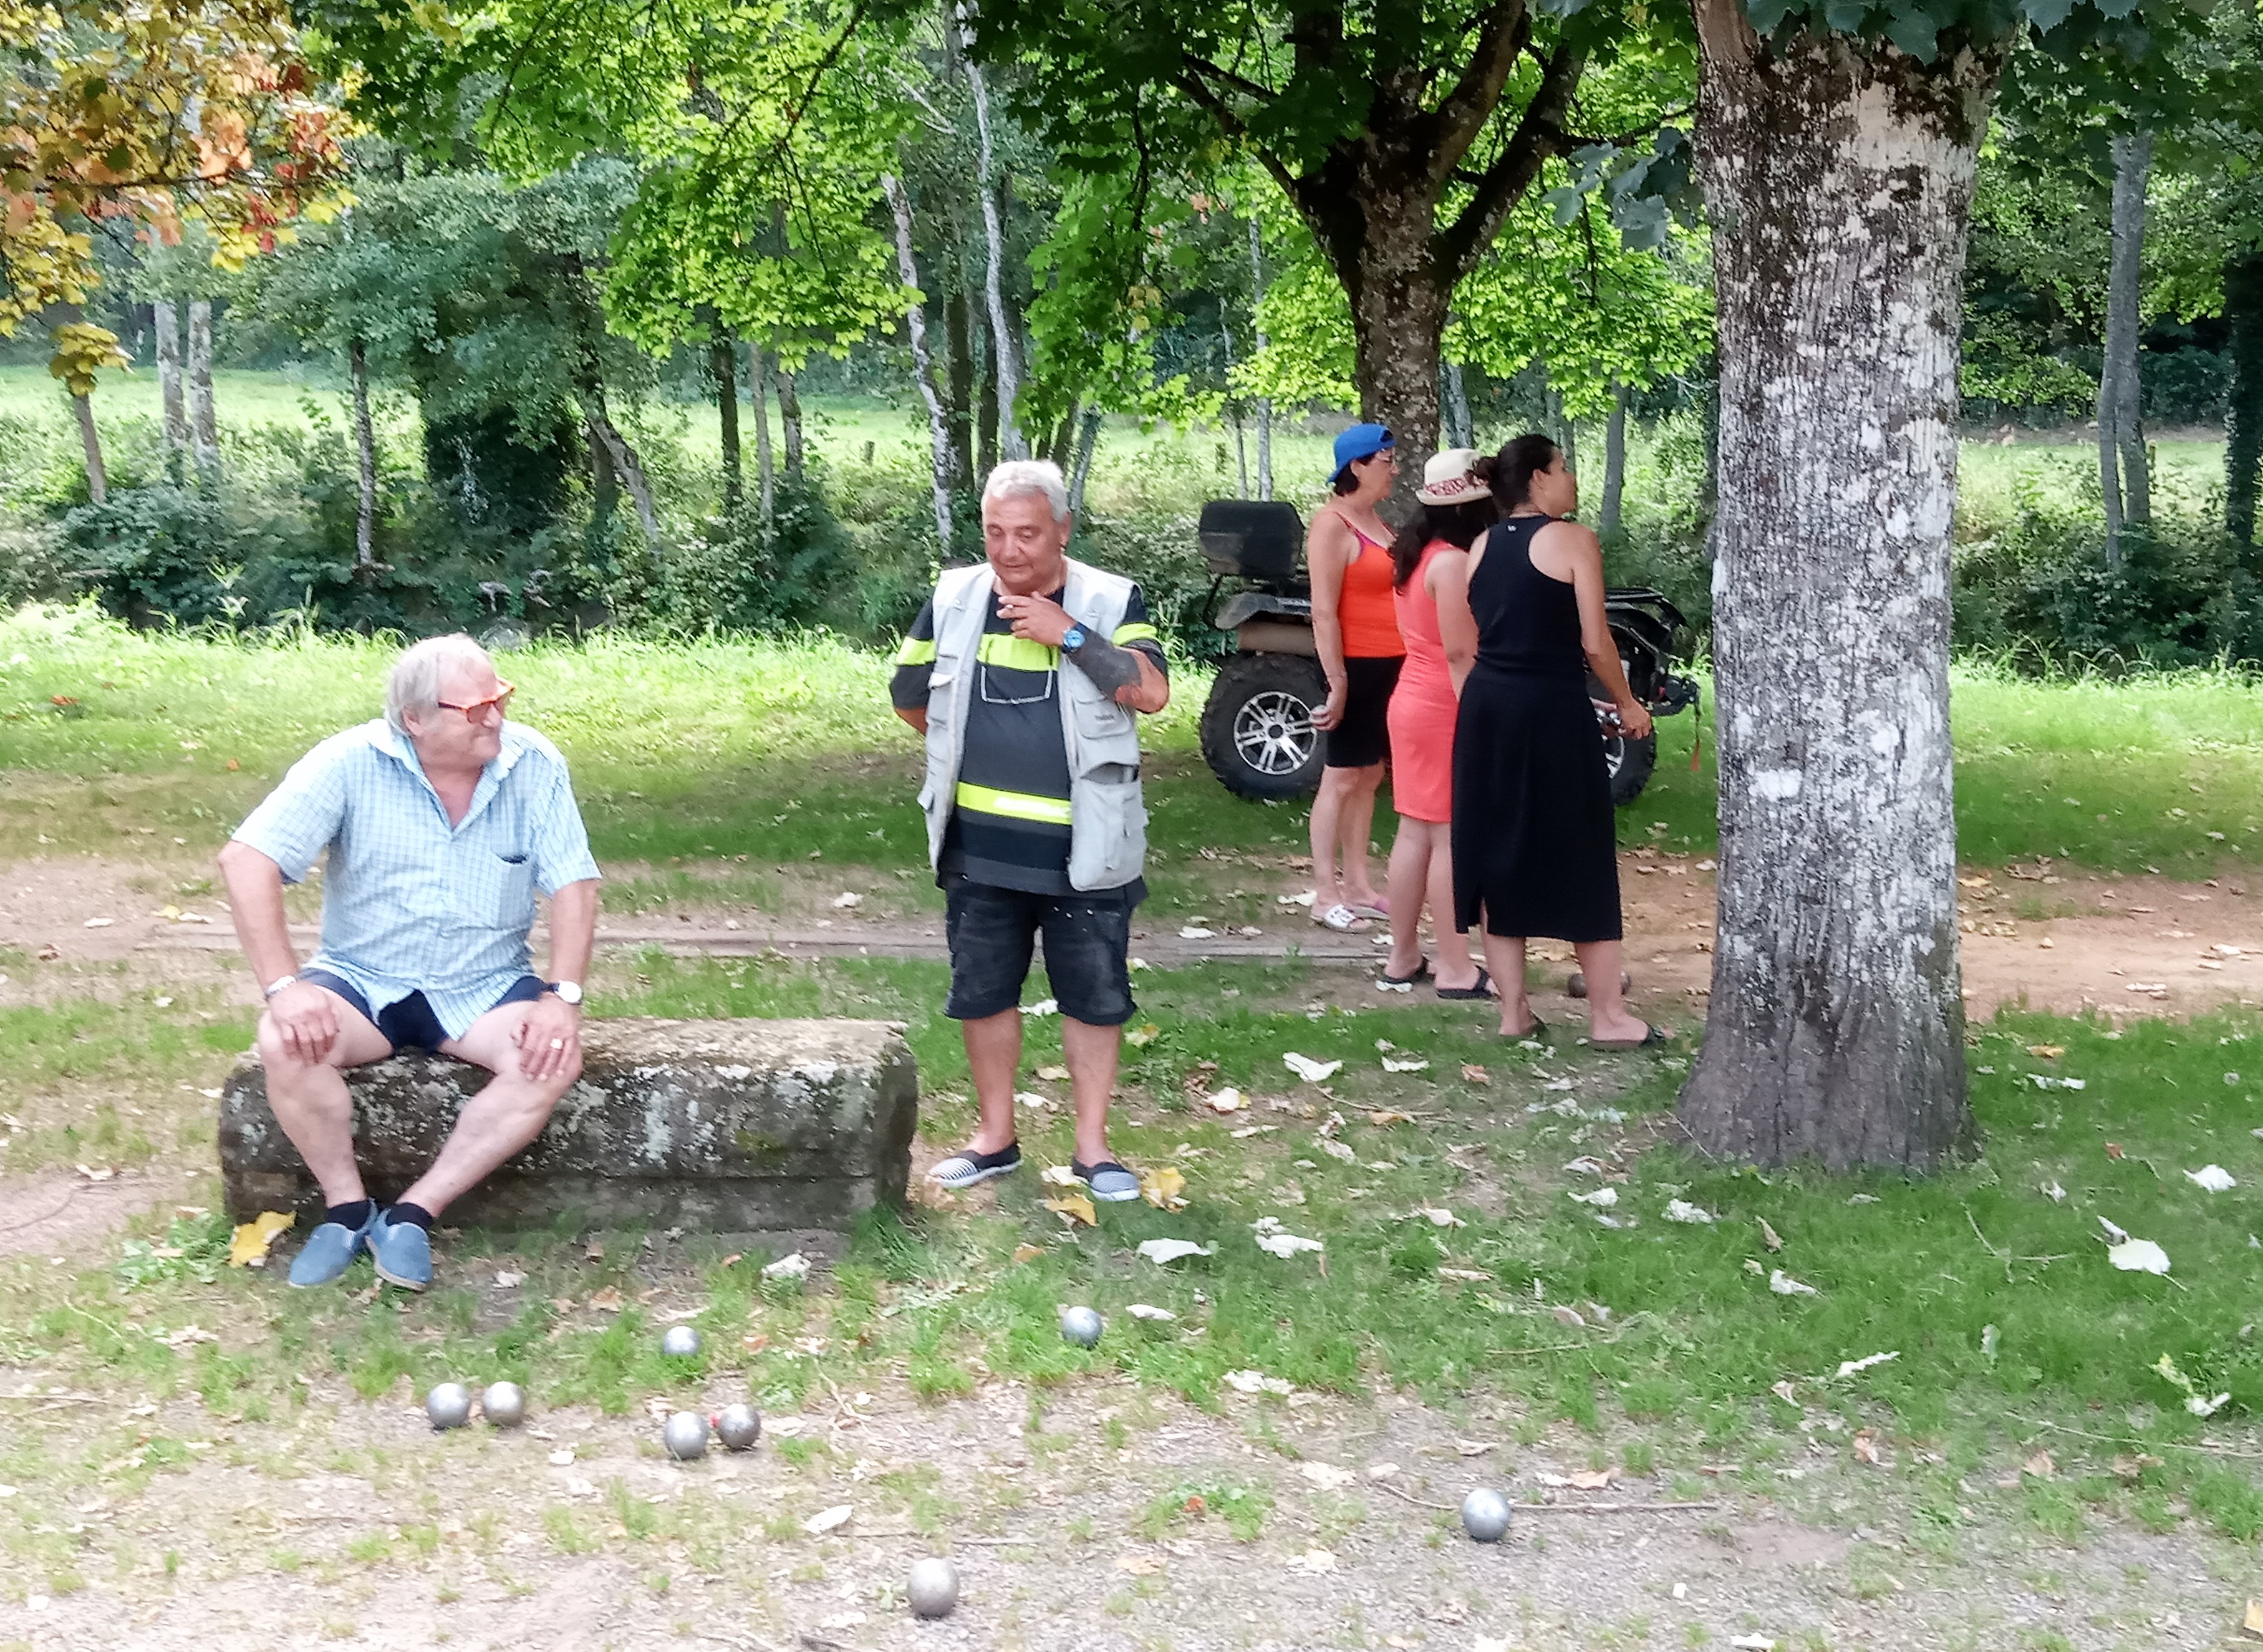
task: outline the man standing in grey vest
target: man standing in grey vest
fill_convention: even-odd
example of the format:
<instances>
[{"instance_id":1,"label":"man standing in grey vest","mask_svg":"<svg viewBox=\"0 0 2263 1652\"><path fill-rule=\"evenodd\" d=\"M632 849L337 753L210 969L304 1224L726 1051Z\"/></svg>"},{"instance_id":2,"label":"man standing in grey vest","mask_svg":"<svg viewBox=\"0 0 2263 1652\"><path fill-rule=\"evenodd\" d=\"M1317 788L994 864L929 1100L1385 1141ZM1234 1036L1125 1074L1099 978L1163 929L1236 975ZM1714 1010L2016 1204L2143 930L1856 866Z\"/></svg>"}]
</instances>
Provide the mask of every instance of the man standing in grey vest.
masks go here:
<instances>
[{"instance_id":1,"label":"man standing in grey vest","mask_svg":"<svg viewBox=\"0 0 2263 1652\"><path fill-rule=\"evenodd\" d=\"M1098 1201L1122 1202L1139 1197L1139 1179L1109 1155L1105 1127L1124 1025L1133 1014L1127 959L1132 911L1144 897L1145 822L1135 713L1154 714L1167 706L1170 690L1160 641L1136 583L1066 556L1073 525L1061 471L1051 462L1008 461L992 470L982 498L986 563L945 570L899 654L891 692L897 714L926 735L926 781L920 793L937 883L945 892L951 982L944 1013L961 1021L980 1114L974 1141L929 1172L945 1188L964 1188L1019 1168L1013 1102L1022 1047L1020 1000L1038 934L1043 933L1047 975L1060 1011L1076 1119L1072 1169Z\"/></svg>"}]
</instances>

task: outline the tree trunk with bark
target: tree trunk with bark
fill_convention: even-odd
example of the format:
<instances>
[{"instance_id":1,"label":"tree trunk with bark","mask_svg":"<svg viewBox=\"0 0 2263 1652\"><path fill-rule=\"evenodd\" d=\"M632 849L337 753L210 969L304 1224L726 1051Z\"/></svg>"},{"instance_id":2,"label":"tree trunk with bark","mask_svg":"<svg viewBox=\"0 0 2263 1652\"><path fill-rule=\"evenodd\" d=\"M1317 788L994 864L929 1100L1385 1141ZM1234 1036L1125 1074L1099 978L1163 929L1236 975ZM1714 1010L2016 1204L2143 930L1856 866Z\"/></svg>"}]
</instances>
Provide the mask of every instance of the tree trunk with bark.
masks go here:
<instances>
[{"instance_id":1,"label":"tree trunk with bark","mask_svg":"<svg viewBox=\"0 0 2263 1652\"><path fill-rule=\"evenodd\" d=\"M187 373L192 448L197 469L208 478L216 477L220 462L212 371L212 305L209 300L193 300L189 306L187 344Z\"/></svg>"},{"instance_id":2,"label":"tree trunk with bark","mask_svg":"<svg viewBox=\"0 0 2263 1652\"><path fill-rule=\"evenodd\" d=\"M98 431L91 405L90 395L73 393L72 396L75 416L81 438L90 501L98 507L107 503L106 471Z\"/></svg>"},{"instance_id":3,"label":"tree trunk with bark","mask_svg":"<svg viewBox=\"0 0 2263 1652\"><path fill-rule=\"evenodd\" d=\"M349 340L348 360L358 464L358 497L356 527L357 565L366 568L374 563L373 536L377 509L376 464L365 342L358 336Z\"/></svg>"},{"instance_id":4,"label":"tree trunk with bark","mask_svg":"<svg viewBox=\"0 0 2263 1652\"><path fill-rule=\"evenodd\" d=\"M976 371L974 364L973 322L965 292L955 289L950 293L944 306L947 359L945 408L954 487L964 486L975 471L976 460L973 430Z\"/></svg>"},{"instance_id":5,"label":"tree trunk with bark","mask_svg":"<svg viewBox=\"0 0 2263 1652\"><path fill-rule=\"evenodd\" d=\"M930 475L934 511L941 554L949 556L953 537L952 492L956 481L949 416L936 383L927 334L923 297L920 296L911 201L902 180L892 174L884 174L880 182L892 210L900 280L909 296L905 309L906 330L918 385L928 413L930 443Z\"/></svg>"},{"instance_id":6,"label":"tree trunk with bark","mask_svg":"<svg viewBox=\"0 0 2263 1652\"><path fill-rule=\"evenodd\" d=\"M565 259L566 296L575 348L570 376L592 450L593 465L602 493L606 470L629 493L650 551L657 557L663 541L654 496L639 453L611 419L597 343L601 331L598 303L589 272L577 256Z\"/></svg>"},{"instance_id":7,"label":"tree trunk with bark","mask_svg":"<svg viewBox=\"0 0 2263 1652\"><path fill-rule=\"evenodd\" d=\"M1073 516L1081 516L1088 477L1103 422L1103 415L1098 408L1090 408L1083 412L1077 440L1074 467L1069 479L1070 510Z\"/></svg>"},{"instance_id":8,"label":"tree trunk with bark","mask_svg":"<svg viewBox=\"0 0 2263 1652\"><path fill-rule=\"evenodd\" d=\"M1605 537L1616 536L1621 531L1625 461L1625 444L1628 390L1623 384L1614 385L1614 399L1606 430L1605 467L1601 507L1597 521L1597 533Z\"/></svg>"},{"instance_id":9,"label":"tree trunk with bark","mask_svg":"<svg viewBox=\"0 0 2263 1652\"><path fill-rule=\"evenodd\" d=\"M2110 206L2111 245L2106 337L2098 407L2100 475L2106 523L2105 562L2110 569L2122 566L2123 527L2150 520L2150 475L2142 424L2138 359L2143 247L2152 142L2150 134L2118 135L2112 141L2115 172Z\"/></svg>"},{"instance_id":10,"label":"tree trunk with bark","mask_svg":"<svg viewBox=\"0 0 2263 1652\"><path fill-rule=\"evenodd\" d=\"M184 388L181 325L177 308L169 300L157 300L152 304L155 357L161 395L162 429L168 465L176 483L181 479L189 445L189 430Z\"/></svg>"},{"instance_id":11,"label":"tree trunk with bark","mask_svg":"<svg viewBox=\"0 0 2263 1652\"><path fill-rule=\"evenodd\" d=\"M1000 460L1000 403L998 392L996 352L986 343L980 359L976 413L977 459L973 480L979 486Z\"/></svg>"},{"instance_id":12,"label":"tree trunk with bark","mask_svg":"<svg viewBox=\"0 0 2263 1652\"><path fill-rule=\"evenodd\" d=\"M2226 257L2223 278L2231 371L2227 424L2225 512L2226 533L2239 545L2252 547L2255 543L2259 494L2263 492L2263 248L2250 248Z\"/></svg>"},{"instance_id":13,"label":"tree trunk with bark","mask_svg":"<svg viewBox=\"0 0 2263 1652\"><path fill-rule=\"evenodd\" d=\"M1706 1039L1679 1104L1681 1121L1708 1155L1766 1163L1938 1166L1971 1139L1963 1047L1948 682L1951 520L1955 503L1963 264L1976 158L2002 56L1959 51L1927 66L1886 47L1803 36L1776 49L1756 38L1738 0L1696 0L1701 51L1700 169L1714 234L1721 385L1721 500L1714 582L1721 820L1718 935Z\"/></svg>"},{"instance_id":14,"label":"tree trunk with bark","mask_svg":"<svg viewBox=\"0 0 2263 1652\"><path fill-rule=\"evenodd\" d=\"M751 383L756 427L759 517L766 525L773 520L775 509L776 472L768 409L770 370L770 354L757 344L751 348L752 366Z\"/></svg>"},{"instance_id":15,"label":"tree trunk with bark","mask_svg":"<svg viewBox=\"0 0 2263 1652\"><path fill-rule=\"evenodd\" d=\"M1262 231L1258 218L1253 214L1247 222L1252 273L1253 329L1255 351L1261 354L1269 347L1269 339L1257 316L1266 291ZM1273 407L1269 398L1260 398L1256 404L1257 498L1269 501L1272 496L1272 426Z\"/></svg>"},{"instance_id":16,"label":"tree trunk with bark","mask_svg":"<svg viewBox=\"0 0 2263 1652\"><path fill-rule=\"evenodd\" d=\"M743 507L743 474L741 441L739 421L735 342L727 335L719 333L709 344L709 366L717 398L725 515L734 518Z\"/></svg>"},{"instance_id":17,"label":"tree trunk with bark","mask_svg":"<svg viewBox=\"0 0 2263 1652\"><path fill-rule=\"evenodd\" d=\"M1461 364L1448 359L1442 365L1444 402L1445 437L1448 446L1467 449L1474 446L1473 426Z\"/></svg>"},{"instance_id":18,"label":"tree trunk with bark","mask_svg":"<svg viewBox=\"0 0 2263 1652\"><path fill-rule=\"evenodd\" d=\"M1018 375L1003 290L1006 252L997 183L990 105L984 72L970 57L965 66L977 120L980 158L977 184L983 219L987 257L985 279L985 301L989 319L1001 446L1007 459L1026 459L1029 448L1019 427L1017 416Z\"/></svg>"},{"instance_id":19,"label":"tree trunk with bark","mask_svg":"<svg viewBox=\"0 0 2263 1652\"><path fill-rule=\"evenodd\" d=\"M784 475L799 485L803 480L805 466L804 429L795 374L780 367L777 376Z\"/></svg>"}]
</instances>

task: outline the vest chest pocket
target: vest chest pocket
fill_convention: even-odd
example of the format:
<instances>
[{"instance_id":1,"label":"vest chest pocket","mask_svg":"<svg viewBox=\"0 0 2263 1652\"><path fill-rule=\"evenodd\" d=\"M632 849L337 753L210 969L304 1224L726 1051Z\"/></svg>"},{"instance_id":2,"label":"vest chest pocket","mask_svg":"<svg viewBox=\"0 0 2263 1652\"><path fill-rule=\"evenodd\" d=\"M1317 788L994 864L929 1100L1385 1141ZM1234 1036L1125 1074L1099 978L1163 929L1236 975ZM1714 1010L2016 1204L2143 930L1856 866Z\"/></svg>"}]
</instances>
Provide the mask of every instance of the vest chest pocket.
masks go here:
<instances>
[{"instance_id":1,"label":"vest chest pocket","mask_svg":"<svg viewBox=\"0 0 2263 1652\"><path fill-rule=\"evenodd\" d=\"M1070 703L1077 736L1077 766L1079 772L1089 775L1104 769L1124 771L1124 774L1110 778L1136 778L1140 758L1134 714L1124 706L1096 694L1072 694Z\"/></svg>"}]
</instances>

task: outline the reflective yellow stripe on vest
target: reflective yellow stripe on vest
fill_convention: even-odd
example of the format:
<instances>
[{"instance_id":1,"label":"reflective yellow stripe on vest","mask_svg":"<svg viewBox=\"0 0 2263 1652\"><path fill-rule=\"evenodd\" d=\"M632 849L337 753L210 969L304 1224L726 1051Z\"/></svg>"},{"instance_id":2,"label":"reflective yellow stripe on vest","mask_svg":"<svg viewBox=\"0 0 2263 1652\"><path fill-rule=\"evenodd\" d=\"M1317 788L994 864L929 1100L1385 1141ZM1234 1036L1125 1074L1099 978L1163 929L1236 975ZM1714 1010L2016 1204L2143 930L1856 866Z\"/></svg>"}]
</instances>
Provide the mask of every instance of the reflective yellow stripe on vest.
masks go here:
<instances>
[{"instance_id":1,"label":"reflective yellow stripe on vest","mask_svg":"<svg viewBox=\"0 0 2263 1652\"><path fill-rule=\"evenodd\" d=\"M936 657L936 645L933 639L906 638L893 663L899 666L913 666L933 663Z\"/></svg>"},{"instance_id":2,"label":"reflective yellow stripe on vest","mask_svg":"<svg viewBox=\"0 0 2263 1652\"><path fill-rule=\"evenodd\" d=\"M1117 647L1124 647L1139 641L1159 641L1158 629L1150 623L1132 622L1117 627L1110 641Z\"/></svg>"},{"instance_id":3,"label":"reflective yellow stripe on vest","mask_svg":"<svg viewBox=\"0 0 2263 1652\"><path fill-rule=\"evenodd\" d=\"M961 781L957 784L954 799L958 807L981 813L1066 827L1073 823L1070 801L1008 792Z\"/></svg>"},{"instance_id":4,"label":"reflective yellow stripe on vest","mask_svg":"<svg viewBox=\"0 0 2263 1652\"><path fill-rule=\"evenodd\" d=\"M984 633L978 645L977 658L980 663L998 668L1048 673L1057 669L1058 649L1036 641L1001 633Z\"/></svg>"}]
</instances>

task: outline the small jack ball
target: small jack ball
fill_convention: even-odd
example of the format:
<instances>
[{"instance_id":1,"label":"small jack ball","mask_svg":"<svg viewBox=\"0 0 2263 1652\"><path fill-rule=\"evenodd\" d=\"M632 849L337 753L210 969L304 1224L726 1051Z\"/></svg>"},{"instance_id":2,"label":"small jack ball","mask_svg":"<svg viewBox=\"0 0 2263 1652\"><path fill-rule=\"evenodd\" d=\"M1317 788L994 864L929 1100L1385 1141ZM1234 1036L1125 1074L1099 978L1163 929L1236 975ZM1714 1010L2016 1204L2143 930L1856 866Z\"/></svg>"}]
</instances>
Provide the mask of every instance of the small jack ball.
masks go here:
<instances>
[{"instance_id":1,"label":"small jack ball","mask_svg":"<svg viewBox=\"0 0 2263 1652\"><path fill-rule=\"evenodd\" d=\"M907 1588L908 1601L914 1614L922 1619L940 1619L951 1613L958 1601L959 1583L955 1566L947 1559L929 1556L915 1562L910 1571Z\"/></svg>"},{"instance_id":2,"label":"small jack ball","mask_svg":"<svg viewBox=\"0 0 2263 1652\"><path fill-rule=\"evenodd\" d=\"M426 1396L424 1404L428 1418L435 1430L445 1431L462 1427L469 1421L472 1406L472 1397L468 1389L459 1382L444 1382L434 1387Z\"/></svg>"},{"instance_id":3,"label":"small jack ball","mask_svg":"<svg viewBox=\"0 0 2263 1652\"><path fill-rule=\"evenodd\" d=\"M1096 1310L1086 1306L1074 1306L1064 1309L1060 1317L1060 1332L1066 1341L1079 1347L1088 1348L1096 1345L1102 1336L1104 1322Z\"/></svg>"},{"instance_id":4,"label":"small jack ball","mask_svg":"<svg viewBox=\"0 0 2263 1652\"><path fill-rule=\"evenodd\" d=\"M696 1412L676 1412L669 1417L663 1430L663 1444L671 1456L681 1461L702 1458L706 1452L710 1429L705 1418Z\"/></svg>"},{"instance_id":5,"label":"small jack ball","mask_svg":"<svg viewBox=\"0 0 2263 1652\"><path fill-rule=\"evenodd\" d=\"M759 1438L762 1428L761 1414L752 1405L735 1402L723 1409L713 1419L717 1438L727 1449L736 1452L752 1448Z\"/></svg>"},{"instance_id":6,"label":"small jack ball","mask_svg":"<svg viewBox=\"0 0 2263 1652\"><path fill-rule=\"evenodd\" d=\"M703 1344L700 1333L691 1326L679 1324L669 1328L662 1337L662 1351L664 1355L674 1357L693 1357L700 1352Z\"/></svg>"},{"instance_id":7,"label":"small jack ball","mask_svg":"<svg viewBox=\"0 0 2263 1652\"><path fill-rule=\"evenodd\" d=\"M1481 1488L1469 1492L1462 1506L1461 1518L1467 1534L1475 1541L1487 1544L1500 1541L1509 1527L1511 1515L1509 1504L1500 1493L1490 1489Z\"/></svg>"},{"instance_id":8,"label":"small jack ball","mask_svg":"<svg viewBox=\"0 0 2263 1652\"><path fill-rule=\"evenodd\" d=\"M512 1428L520 1425L526 1417L526 1402L524 1391L517 1384L508 1381L499 1381L488 1386L483 1392L481 1403L482 1412L490 1424L499 1428Z\"/></svg>"}]
</instances>

